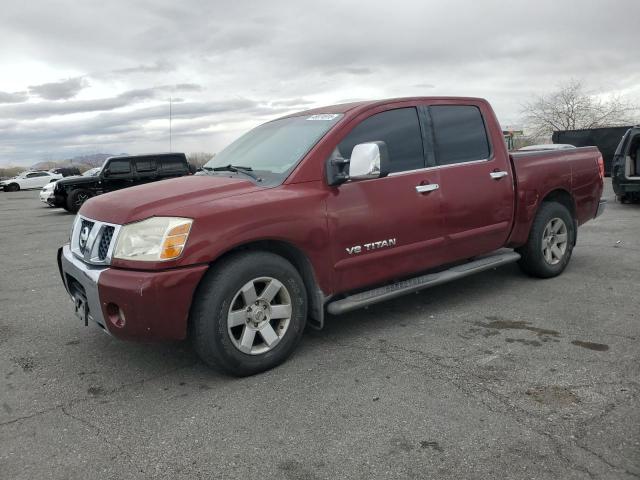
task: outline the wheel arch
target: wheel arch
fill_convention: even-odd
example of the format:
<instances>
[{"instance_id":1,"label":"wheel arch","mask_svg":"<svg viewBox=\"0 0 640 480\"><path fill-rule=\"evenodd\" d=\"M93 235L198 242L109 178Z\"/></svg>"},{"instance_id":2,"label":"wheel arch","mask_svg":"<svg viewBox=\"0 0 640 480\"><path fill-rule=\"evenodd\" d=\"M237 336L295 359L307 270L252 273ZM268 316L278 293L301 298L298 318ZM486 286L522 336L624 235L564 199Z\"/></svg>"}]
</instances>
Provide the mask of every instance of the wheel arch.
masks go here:
<instances>
[{"instance_id":1,"label":"wheel arch","mask_svg":"<svg viewBox=\"0 0 640 480\"><path fill-rule=\"evenodd\" d=\"M303 280L307 294L309 308L308 315L311 321L307 323L314 329L322 329L324 322L324 305L326 297L318 284L313 266L306 254L301 249L290 243L282 240L268 239L256 240L235 246L220 255L209 264L213 267L222 259L228 256L244 252L259 251L272 253L282 257L291 263L300 274Z\"/></svg>"},{"instance_id":2,"label":"wheel arch","mask_svg":"<svg viewBox=\"0 0 640 480\"><path fill-rule=\"evenodd\" d=\"M558 203L566 207L570 213L574 223L574 229L573 244L575 247L577 240L578 225L577 218L577 213L575 201L572 195L566 189L558 188L547 193L542 199L538 206L538 210L543 203L554 202Z\"/></svg>"}]
</instances>

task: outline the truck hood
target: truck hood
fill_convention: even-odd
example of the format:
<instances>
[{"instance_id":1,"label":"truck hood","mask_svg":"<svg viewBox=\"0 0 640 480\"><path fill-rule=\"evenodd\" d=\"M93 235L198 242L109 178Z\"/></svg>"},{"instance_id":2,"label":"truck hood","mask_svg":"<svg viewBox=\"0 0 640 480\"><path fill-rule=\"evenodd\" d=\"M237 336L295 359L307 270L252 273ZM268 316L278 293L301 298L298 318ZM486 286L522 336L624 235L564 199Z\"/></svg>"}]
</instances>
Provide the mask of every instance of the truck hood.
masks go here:
<instances>
[{"instance_id":1,"label":"truck hood","mask_svg":"<svg viewBox=\"0 0 640 480\"><path fill-rule=\"evenodd\" d=\"M116 224L123 224L138 221L149 217L166 215L192 217L196 209L190 208L197 204L232 196L254 192L265 188L245 179L203 175L201 176L189 176L156 182L112 192L91 199L82 206L79 214L93 219Z\"/></svg>"}]
</instances>

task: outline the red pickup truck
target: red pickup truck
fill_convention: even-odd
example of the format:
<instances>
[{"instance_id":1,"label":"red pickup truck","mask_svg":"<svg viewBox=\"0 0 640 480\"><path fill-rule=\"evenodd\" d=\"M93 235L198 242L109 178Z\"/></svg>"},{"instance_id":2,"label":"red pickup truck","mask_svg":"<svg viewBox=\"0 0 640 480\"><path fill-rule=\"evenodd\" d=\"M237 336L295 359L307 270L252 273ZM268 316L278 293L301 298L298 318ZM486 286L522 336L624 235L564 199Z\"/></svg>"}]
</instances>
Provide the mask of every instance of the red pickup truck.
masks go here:
<instances>
[{"instance_id":1,"label":"red pickup truck","mask_svg":"<svg viewBox=\"0 0 640 480\"><path fill-rule=\"evenodd\" d=\"M94 198L84 204L75 220L69 243L59 250L58 259L63 281L81 320L95 322L116 338L142 340L175 340L190 337L204 362L235 375L248 375L279 365L294 351L306 325L321 329L326 312L338 314L515 261L530 275L544 278L559 275L566 267L576 243L578 226L603 212L603 161L598 149L589 147L562 151L508 154L498 121L488 102L477 98L422 97L344 104L298 113L263 124L240 137L205 165L203 174L140 186Z\"/></svg>"}]
</instances>

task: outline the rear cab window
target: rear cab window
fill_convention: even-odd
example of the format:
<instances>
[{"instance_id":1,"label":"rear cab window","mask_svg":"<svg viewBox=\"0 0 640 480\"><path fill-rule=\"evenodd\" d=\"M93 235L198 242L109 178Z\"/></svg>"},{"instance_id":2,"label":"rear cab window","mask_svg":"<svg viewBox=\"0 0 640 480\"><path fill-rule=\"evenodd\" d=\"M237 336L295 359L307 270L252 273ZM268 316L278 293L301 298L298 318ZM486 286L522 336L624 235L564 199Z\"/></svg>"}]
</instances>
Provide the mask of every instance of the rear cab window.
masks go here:
<instances>
[{"instance_id":1,"label":"rear cab window","mask_svg":"<svg viewBox=\"0 0 640 480\"><path fill-rule=\"evenodd\" d=\"M491 149L485 124L480 110L477 106L469 105L435 105L428 108L432 123L435 145L436 161L438 165L448 165L475 161L488 160L491 155Z\"/></svg>"},{"instance_id":2,"label":"rear cab window","mask_svg":"<svg viewBox=\"0 0 640 480\"><path fill-rule=\"evenodd\" d=\"M338 153L345 159L349 159L355 145L369 142L382 141L386 143L390 159L390 173L395 173L425 168L425 159L421 132L417 109L413 106L386 111L372 115L359 123L337 146Z\"/></svg>"}]
</instances>

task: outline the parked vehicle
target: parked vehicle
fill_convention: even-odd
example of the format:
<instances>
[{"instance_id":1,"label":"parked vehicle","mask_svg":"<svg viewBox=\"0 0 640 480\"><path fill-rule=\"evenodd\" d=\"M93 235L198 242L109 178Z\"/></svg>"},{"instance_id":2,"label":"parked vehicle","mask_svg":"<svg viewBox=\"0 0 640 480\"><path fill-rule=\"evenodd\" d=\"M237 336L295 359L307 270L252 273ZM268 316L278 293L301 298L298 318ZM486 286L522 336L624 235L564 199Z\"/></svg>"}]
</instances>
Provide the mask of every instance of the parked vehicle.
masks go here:
<instances>
[{"instance_id":1,"label":"parked vehicle","mask_svg":"<svg viewBox=\"0 0 640 480\"><path fill-rule=\"evenodd\" d=\"M586 129L555 131L552 136L552 142L559 144L570 144L577 147L592 146L597 147L603 156L605 173L606 176L610 176L612 171L612 166L613 156L623 134L632 127L628 126L620 127L609 127Z\"/></svg>"},{"instance_id":2,"label":"parked vehicle","mask_svg":"<svg viewBox=\"0 0 640 480\"><path fill-rule=\"evenodd\" d=\"M166 154L159 154L111 157L106 160L98 175L91 177L73 177L56 182L53 198L51 202L55 207L64 207L68 212L76 213L85 201L92 197L105 193L147 183L188 175L193 173L184 153L168 153Z\"/></svg>"},{"instance_id":3,"label":"parked vehicle","mask_svg":"<svg viewBox=\"0 0 640 480\"><path fill-rule=\"evenodd\" d=\"M51 168L50 172L59 174L65 177L73 176L77 176L81 175L81 173L78 167L60 167L52 169Z\"/></svg>"},{"instance_id":4,"label":"parked vehicle","mask_svg":"<svg viewBox=\"0 0 640 480\"><path fill-rule=\"evenodd\" d=\"M55 200L54 191L57 181L52 181L43 187L40 193L40 200L45 203L51 207L55 207ZM87 170L81 176L90 177L94 177L98 175L101 169L102 168L98 167Z\"/></svg>"},{"instance_id":5,"label":"parked vehicle","mask_svg":"<svg viewBox=\"0 0 640 480\"><path fill-rule=\"evenodd\" d=\"M13 178L0 182L0 187L6 192L13 192L21 190L36 189L42 188L45 185L52 181L62 178L62 175L44 171L26 171Z\"/></svg>"},{"instance_id":6,"label":"parked vehicle","mask_svg":"<svg viewBox=\"0 0 640 480\"><path fill-rule=\"evenodd\" d=\"M520 148L518 151L545 151L562 150L576 148L575 146L567 144L539 144L537 145L531 145Z\"/></svg>"},{"instance_id":7,"label":"parked vehicle","mask_svg":"<svg viewBox=\"0 0 640 480\"><path fill-rule=\"evenodd\" d=\"M567 266L576 242L578 226L603 213L603 158L595 147L548 152L525 152L508 155L498 122L488 102L478 98L402 98L340 105L299 113L266 123L240 137L204 166L206 174L137 187L89 200L79 212L68 243L58 253L61 274L77 314L85 323L91 320L119 339L172 340L191 337L200 356L209 364L236 375L247 375L274 367L291 355L308 321L313 328L323 327L325 313L338 314L516 261L530 275L543 278L558 276Z\"/></svg>"},{"instance_id":8,"label":"parked vehicle","mask_svg":"<svg viewBox=\"0 0 640 480\"><path fill-rule=\"evenodd\" d=\"M623 203L628 202L640 202L640 125L629 129L624 135L617 148L613 159L612 180L613 189L619 201Z\"/></svg>"}]
</instances>

